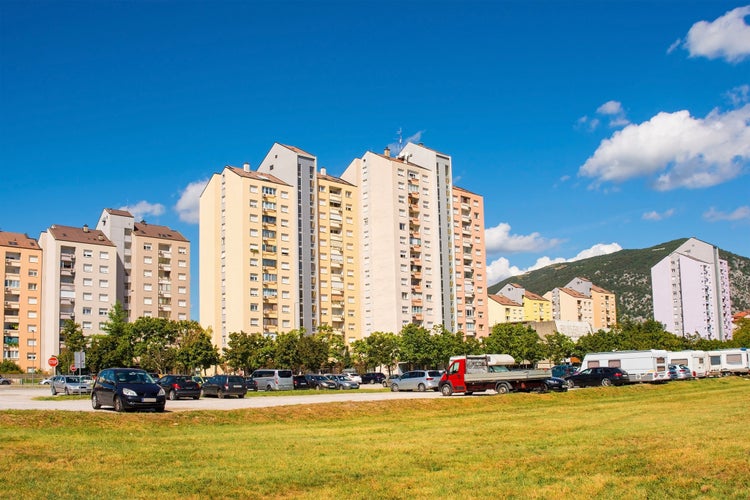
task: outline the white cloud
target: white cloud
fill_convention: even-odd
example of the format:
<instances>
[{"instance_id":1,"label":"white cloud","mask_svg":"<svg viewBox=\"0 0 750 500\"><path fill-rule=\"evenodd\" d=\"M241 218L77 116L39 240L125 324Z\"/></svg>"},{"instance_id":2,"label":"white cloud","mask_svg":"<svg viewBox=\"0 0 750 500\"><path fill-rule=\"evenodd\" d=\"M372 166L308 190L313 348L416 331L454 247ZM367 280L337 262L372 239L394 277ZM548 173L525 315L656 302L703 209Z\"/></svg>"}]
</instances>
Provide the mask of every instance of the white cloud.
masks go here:
<instances>
[{"instance_id":1,"label":"white cloud","mask_svg":"<svg viewBox=\"0 0 750 500\"><path fill-rule=\"evenodd\" d=\"M664 219L669 218L675 213L674 209L669 209L660 213L656 211L645 212L642 216L642 220L660 221Z\"/></svg>"},{"instance_id":2,"label":"white cloud","mask_svg":"<svg viewBox=\"0 0 750 500\"><path fill-rule=\"evenodd\" d=\"M399 141L393 142L388 145L388 147L393 155L397 156L401 151L406 144L410 142L415 143L419 143L424 130L419 131L412 135L405 138L401 138L401 128L398 132L399 137Z\"/></svg>"},{"instance_id":3,"label":"white cloud","mask_svg":"<svg viewBox=\"0 0 750 500\"><path fill-rule=\"evenodd\" d=\"M540 257L533 265L525 269L522 269L511 265L507 258L502 257L492 262L487 265L487 282L491 284L497 283L509 277L518 275L548 266L552 264L567 262L571 262L601 255L604 255L616 252L623 248L615 242L607 244L596 244L590 248L580 252L574 257L569 259L561 258Z\"/></svg>"},{"instance_id":4,"label":"white cloud","mask_svg":"<svg viewBox=\"0 0 750 500\"><path fill-rule=\"evenodd\" d=\"M595 152L579 169L579 175L594 178L593 188L608 182L619 183L638 177L652 177L652 183L655 190L664 191L680 188L704 188L722 183L741 175L750 161L750 103L741 108L724 113L714 110L703 119L691 117L686 110L671 113L661 112L643 124L632 124L614 133L611 138L603 140Z\"/></svg>"},{"instance_id":5,"label":"white cloud","mask_svg":"<svg viewBox=\"0 0 750 500\"><path fill-rule=\"evenodd\" d=\"M180 219L185 222L197 224L199 220L199 198L208 181L204 179L190 183L182 192L180 197L174 208L178 214Z\"/></svg>"},{"instance_id":6,"label":"white cloud","mask_svg":"<svg viewBox=\"0 0 750 500\"><path fill-rule=\"evenodd\" d=\"M735 108L749 101L750 99L750 85L746 84L739 86L735 87L729 91L725 94L728 99Z\"/></svg>"},{"instance_id":7,"label":"white cloud","mask_svg":"<svg viewBox=\"0 0 750 500\"><path fill-rule=\"evenodd\" d=\"M724 221L734 221L746 219L750 220L750 206L741 206L734 210L733 212L727 213L719 211L712 207L702 215L704 219L711 222Z\"/></svg>"},{"instance_id":8,"label":"white cloud","mask_svg":"<svg viewBox=\"0 0 750 500\"><path fill-rule=\"evenodd\" d=\"M597 110L597 113L604 115L615 115L620 114L624 112L622 106L620 102L611 100L601 105Z\"/></svg>"},{"instance_id":9,"label":"white cloud","mask_svg":"<svg viewBox=\"0 0 750 500\"><path fill-rule=\"evenodd\" d=\"M745 18L750 15L750 5L736 8L712 22L700 21L694 24L690 29L685 40L684 45L692 58L701 56L711 59L723 58L732 64L741 61L750 55L750 26L745 22Z\"/></svg>"},{"instance_id":10,"label":"white cloud","mask_svg":"<svg viewBox=\"0 0 750 500\"><path fill-rule=\"evenodd\" d=\"M496 226L485 230L485 242L488 255L502 252L506 253L529 252L539 252L556 246L560 244L562 240L543 238L537 231L528 235L514 235L510 234L511 226L506 223L501 223Z\"/></svg>"},{"instance_id":11,"label":"white cloud","mask_svg":"<svg viewBox=\"0 0 750 500\"><path fill-rule=\"evenodd\" d=\"M125 210L131 213L136 221L140 221L145 219L149 216L161 216L165 211L165 206L159 203L150 203L144 200L132 205L120 207L120 210Z\"/></svg>"}]
</instances>

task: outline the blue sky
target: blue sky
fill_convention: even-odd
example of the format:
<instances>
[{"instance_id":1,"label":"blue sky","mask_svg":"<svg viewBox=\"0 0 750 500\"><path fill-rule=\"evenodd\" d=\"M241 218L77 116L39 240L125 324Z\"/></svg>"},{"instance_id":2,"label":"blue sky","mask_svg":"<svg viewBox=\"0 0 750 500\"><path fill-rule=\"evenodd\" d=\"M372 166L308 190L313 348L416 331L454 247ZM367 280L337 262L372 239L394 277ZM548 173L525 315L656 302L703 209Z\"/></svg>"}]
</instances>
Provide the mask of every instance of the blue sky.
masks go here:
<instances>
[{"instance_id":1,"label":"blue sky","mask_svg":"<svg viewBox=\"0 0 750 500\"><path fill-rule=\"evenodd\" d=\"M227 165L258 164L274 142L295 145L316 155L329 174L340 175L352 159L411 138L452 156L455 184L484 196L490 282L551 262L652 245L690 235L745 257L750 254L750 5L723 1L604 2L514 1L173 2L2 1L0 7L0 229L36 236L51 224L95 225L102 208L128 208L139 218L178 229L194 243L193 290L197 290L197 197L209 176ZM193 293L193 317L197 319L197 294Z\"/></svg>"}]
</instances>

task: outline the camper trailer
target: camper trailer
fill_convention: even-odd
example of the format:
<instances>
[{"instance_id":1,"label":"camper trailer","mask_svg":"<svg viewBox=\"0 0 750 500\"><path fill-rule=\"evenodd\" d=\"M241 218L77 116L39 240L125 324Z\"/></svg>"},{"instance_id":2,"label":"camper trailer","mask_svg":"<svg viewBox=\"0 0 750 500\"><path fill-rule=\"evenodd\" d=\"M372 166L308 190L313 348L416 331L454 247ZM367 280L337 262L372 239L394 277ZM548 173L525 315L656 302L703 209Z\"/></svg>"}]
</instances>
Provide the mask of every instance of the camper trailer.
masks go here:
<instances>
[{"instance_id":1,"label":"camper trailer","mask_svg":"<svg viewBox=\"0 0 750 500\"><path fill-rule=\"evenodd\" d=\"M725 349L708 351L707 353L709 360L709 376L744 375L750 374L750 352L745 348L736 348L734 349Z\"/></svg>"},{"instance_id":2,"label":"camper trailer","mask_svg":"<svg viewBox=\"0 0 750 500\"><path fill-rule=\"evenodd\" d=\"M641 351L617 351L586 354L582 362L581 369L601 367L613 367L622 369L628 374L628 378L631 383L638 382L665 382L670 380L668 369L668 351L652 349Z\"/></svg>"},{"instance_id":3,"label":"camper trailer","mask_svg":"<svg viewBox=\"0 0 750 500\"><path fill-rule=\"evenodd\" d=\"M668 363L676 365L684 365L689 368L694 378L702 378L706 377L709 370L709 362L707 352L700 350L683 350L685 351L668 352Z\"/></svg>"}]
</instances>

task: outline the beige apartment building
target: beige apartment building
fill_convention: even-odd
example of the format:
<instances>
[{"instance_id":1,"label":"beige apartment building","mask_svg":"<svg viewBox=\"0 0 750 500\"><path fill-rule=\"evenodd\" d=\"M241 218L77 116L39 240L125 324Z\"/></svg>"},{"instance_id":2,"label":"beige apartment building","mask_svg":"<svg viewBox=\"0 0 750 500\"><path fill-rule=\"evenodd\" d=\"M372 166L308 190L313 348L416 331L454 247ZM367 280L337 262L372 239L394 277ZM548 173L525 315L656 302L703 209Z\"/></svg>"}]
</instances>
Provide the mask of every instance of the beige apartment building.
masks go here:
<instances>
[{"instance_id":1,"label":"beige apartment building","mask_svg":"<svg viewBox=\"0 0 750 500\"><path fill-rule=\"evenodd\" d=\"M0 231L0 251L3 261L0 273L3 283L3 306L2 310L3 342L2 361L10 361L15 363L24 371L28 373L40 372L46 369L46 359L42 357L41 349L42 277L42 251L36 240L24 234Z\"/></svg>"},{"instance_id":2,"label":"beige apartment building","mask_svg":"<svg viewBox=\"0 0 750 500\"><path fill-rule=\"evenodd\" d=\"M150 224L144 221L135 222L133 215L127 211L108 208L103 210L97 226L117 248L117 300L123 305L128 317L128 321L133 321L141 317L156 317L179 321L190 319L190 243L181 233L166 226Z\"/></svg>"},{"instance_id":3,"label":"beige apartment building","mask_svg":"<svg viewBox=\"0 0 750 500\"><path fill-rule=\"evenodd\" d=\"M455 268L456 310L456 331L461 331L470 336L483 337L489 335L489 325L487 287L485 271L486 267L486 252L484 236L484 218L483 197L458 187L453 186L453 217Z\"/></svg>"},{"instance_id":4,"label":"beige apartment building","mask_svg":"<svg viewBox=\"0 0 750 500\"><path fill-rule=\"evenodd\" d=\"M490 330L495 324L502 323L511 323L524 321L523 305L515 302L509 298L502 295L491 295L488 296L489 303L488 312L489 321L488 322Z\"/></svg>"},{"instance_id":5,"label":"beige apartment building","mask_svg":"<svg viewBox=\"0 0 750 500\"><path fill-rule=\"evenodd\" d=\"M235 332L260 333L271 335L299 328L299 289L297 267L298 257L296 199L292 186L273 175L251 171L248 163L243 168L227 167L212 176L200 197L200 321L202 326L212 329L213 343L220 348L228 346L229 334Z\"/></svg>"},{"instance_id":6,"label":"beige apartment building","mask_svg":"<svg viewBox=\"0 0 750 500\"><path fill-rule=\"evenodd\" d=\"M553 319L578 322L583 321L588 322L595 331L601 329L608 329L616 324L616 298L615 294L596 285L586 278L575 277L564 287L556 288L544 295L552 304Z\"/></svg>"},{"instance_id":7,"label":"beige apartment building","mask_svg":"<svg viewBox=\"0 0 750 500\"><path fill-rule=\"evenodd\" d=\"M359 338L359 315L360 297L359 275L358 202L358 191L357 187L341 179L327 175L325 169L321 169L317 177L318 189L318 275L320 306L319 324L331 326L334 333L341 334L348 344Z\"/></svg>"},{"instance_id":8,"label":"beige apartment building","mask_svg":"<svg viewBox=\"0 0 750 500\"><path fill-rule=\"evenodd\" d=\"M101 230L90 230L87 225L76 227L53 225L40 234L39 245L43 251L41 335L42 359L47 360L49 356L58 354L65 341L59 335L66 320L73 320L81 326L83 333L87 336L104 333L101 326L108 321L109 311L117 299L117 249Z\"/></svg>"}]
</instances>

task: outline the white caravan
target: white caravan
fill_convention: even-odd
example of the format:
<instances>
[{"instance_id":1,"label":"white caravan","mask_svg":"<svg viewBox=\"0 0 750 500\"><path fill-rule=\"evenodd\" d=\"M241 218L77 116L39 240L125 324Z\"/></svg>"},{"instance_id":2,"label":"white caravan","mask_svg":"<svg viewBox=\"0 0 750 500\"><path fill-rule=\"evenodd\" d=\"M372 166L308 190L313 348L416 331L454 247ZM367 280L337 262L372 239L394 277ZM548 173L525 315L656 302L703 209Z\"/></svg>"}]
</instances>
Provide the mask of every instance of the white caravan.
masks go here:
<instances>
[{"instance_id":1,"label":"white caravan","mask_svg":"<svg viewBox=\"0 0 750 500\"><path fill-rule=\"evenodd\" d=\"M745 375L750 373L750 352L745 348L737 348L733 349L725 349L708 351L707 354L709 358L709 375L714 376L722 376L734 374L739 375Z\"/></svg>"},{"instance_id":2,"label":"white caravan","mask_svg":"<svg viewBox=\"0 0 750 500\"><path fill-rule=\"evenodd\" d=\"M665 382L670 380L668 369L668 352L664 350L657 350L653 349L641 351L616 351L585 354L580 370L598 367L615 367L624 370L628 375L629 382Z\"/></svg>"},{"instance_id":3,"label":"white caravan","mask_svg":"<svg viewBox=\"0 0 750 500\"><path fill-rule=\"evenodd\" d=\"M685 351L668 352L668 360L669 364L680 365L684 365L688 367L695 378L702 378L706 377L709 371L709 361L707 353L701 350L683 350Z\"/></svg>"}]
</instances>

